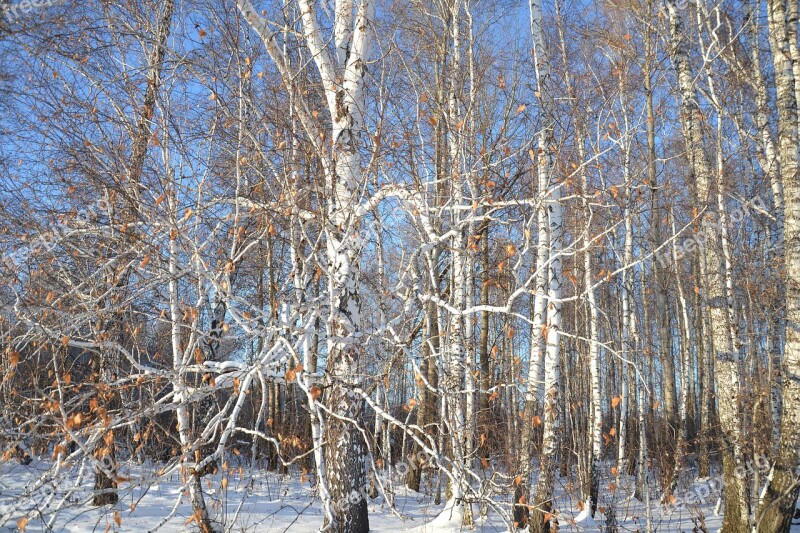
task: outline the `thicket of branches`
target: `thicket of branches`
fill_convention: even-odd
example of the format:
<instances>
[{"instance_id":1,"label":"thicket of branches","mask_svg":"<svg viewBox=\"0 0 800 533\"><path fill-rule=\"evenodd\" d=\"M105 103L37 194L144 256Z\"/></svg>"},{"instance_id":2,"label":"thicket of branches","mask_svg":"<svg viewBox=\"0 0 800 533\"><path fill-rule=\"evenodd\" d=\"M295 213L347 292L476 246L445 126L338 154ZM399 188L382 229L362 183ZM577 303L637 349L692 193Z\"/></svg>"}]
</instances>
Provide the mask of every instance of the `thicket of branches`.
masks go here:
<instances>
[{"instance_id":1,"label":"thicket of branches","mask_svg":"<svg viewBox=\"0 0 800 533\"><path fill-rule=\"evenodd\" d=\"M401 462L405 484L439 503L449 499L466 526L478 511L495 513L513 527L547 532L560 513L552 503L556 478L572 488L573 500L612 527L616 493L626 482L647 505L669 505L690 475L723 475L724 531L787 532L800 488L796 480L800 435L800 235L798 6L796 0L736 0L731 2L630 0L521 2L473 0L140 1L136 2L60 2L1 21L0 203L2 396L0 443L5 461L47 460L52 466L0 518L0 525L29 513L49 493L49 523L71 499L45 489L71 476L77 463L94 468L94 505L112 504L131 486L122 473L132 464L152 464L155 478L180 471L200 530L215 531L221 521L204 496L203 479L231 461L299 476L316 486L329 531L368 531L367 499L391 496ZM768 460L769 472L747 466Z\"/></svg>"}]
</instances>

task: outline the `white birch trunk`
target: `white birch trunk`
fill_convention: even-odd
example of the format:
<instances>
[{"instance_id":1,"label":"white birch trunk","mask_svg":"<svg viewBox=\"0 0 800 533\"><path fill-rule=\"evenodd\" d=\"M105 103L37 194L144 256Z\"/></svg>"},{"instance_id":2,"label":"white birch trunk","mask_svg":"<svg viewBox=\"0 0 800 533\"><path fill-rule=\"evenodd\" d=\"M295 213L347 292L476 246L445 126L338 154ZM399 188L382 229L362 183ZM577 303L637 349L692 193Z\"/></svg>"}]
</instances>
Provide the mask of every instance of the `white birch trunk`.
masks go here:
<instances>
[{"instance_id":1,"label":"white birch trunk","mask_svg":"<svg viewBox=\"0 0 800 533\"><path fill-rule=\"evenodd\" d=\"M622 359L620 380L621 384L618 441L618 449L617 478L627 470L627 423L629 407L629 386L627 378L632 352L632 336L631 332L634 320L634 306L632 305L633 281L634 272L630 266L633 265L633 228L630 208L626 206L624 210L625 224L625 232L623 258L623 262L626 269L623 273L622 286L622 328L621 351ZM626 186L627 197L631 198L630 185ZM626 184L630 182L626 178Z\"/></svg>"},{"instance_id":2,"label":"white birch trunk","mask_svg":"<svg viewBox=\"0 0 800 533\"><path fill-rule=\"evenodd\" d=\"M598 507L600 467L602 458L602 408L599 359L598 319L599 313L593 288L593 270L591 257L592 249L590 244L591 238L589 223L591 219L591 214L588 205L588 182L584 175L584 202L586 202L586 227L584 231L584 241L587 248L584 254L585 283L589 308L589 352L592 408L591 413L591 456L589 468L589 506L593 517Z\"/></svg>"},{"instance_id":3,"label":"white birch trunk","mask_svg":"<svg viewBox=\"0 0 800 533\"><path fill-rule=\"evenodd\" d=\"M178 258L179 250L176 238L171 237L169 241L169 271L170 275L168 287L169 294L171 337L173 364L173 385L175 389L175 400L178 404L176 409L177 425L183 461L193 463L192 467L182 466L182 474L187 481L192 508L194 514L193 520L203 533L211 533L215 531L214 527L210 521L202 490L201 475L197 470L197 463L200 459L199 451L192 448L191 429L187 405L188 400L184 372L185 368L184 355L181 344L181 322L180 299L178 283L180 275L178 267ZM170 202L173 213L177 212L176 200L171 197Z\"/></svg>"},{"instance_id":4,"label":"white birch trunk","mask_svg":"<svg viewBox=\"0 0 800 533\"><path fill-rule=\"evenodd\" d=\"M617 486L619 486L619 478L627 469L627 425L629 413L630 394L629 389L628 377L633 349L633 332L635 321L635 308L633 300L633 292L635 272L633 268L634 263L633 244L634 233L632 216L630 204L633 200L633 195L631 171L631 144L627 140L624 145L624 168L625 196L627 200L623 215L624 216L625 234L623 248L623 260L622 297L621 370L620 379L621 383L618 440ZM620 79L621 96L626 132L629 128L626 99L625 81Z\"/></svg>"},{"instance_id":5,"label":"white birch trunk","mask_svg":"<svg viewBox=\"0 0 800 533\"><path fill-rule=\"evenodd\" d=\"M544 376L544 362L545 346L544 323L547 299L547 287L549 267L549 239L547 206L545 199L549 186L549 173L545 168L546 163L540 154L537 176L539 198L537 208L537 233L538 233L535 281L535 296L530 337L530 350L520 450L521 480L515 492L515 504L527 504L531 480L534 428L534 418L541 419L536 413L537 404L542 395ZM528 507L514 507L515 522L521 525L528 524Z\"/></svg>"},{"instance_id":6,"label":"white birch trunk","mask_svg":"<svg viewBox=\"0 0 800 533\"><path fill-rule=\"evenodd\" d=\"M786 335L782 370L782 394L783 412L780 425L780 438L774 463L769 473L756 516L756 530L763 533L789 530L800 488L796 480L800 463L800 330L798 326L800 322L800 178L798 164L800 157L800 127L798 123L798 85L800 81L796 77L796 65L793 60L793 47L797 47L797 5L791 5L793 0L767 0L770 43L772 50L776 84L779 127L778 135L781 165L781 175L785 200L785 273L786 295Z\"/></svg>"},{"instance_id":7,"label":"white birch trunk","mask_svg":"<svg viewBox=\"0 0 800 533\"><path fill-rule=\"evenodd\" d=\"M332 415L317 431L325 433L315 436L315 440L325 440L324 459L317 456L321 486L327 485L330 501L323 503L330 512L326 519L327 527L334 532L365 532L369 530L367 504L363 496L348 506L352 494L363 494L366 489L366 449L360 432L348 426L344 418L360 420L363 410L363 401L350 392L360 384L360 367L363 363L361 312L359 289L360 264L363 245L357 213L363 177L360 166L359 149L364 131L363 113L367 108L364 88L375 17L375 0L361 0L357 5L351 0L336 0L333 34L335 50L332 54L317 18L316 4L308 0L298 0L304 41L310 52L319 74L332 126L330 135L324 135L307 112L297 109L299 119L311 141L321 156L325 177L324 197L327 220L324 229L326 240L329 310L326 326L328 357L326 370L327 390L323 402ZM237 6L253 29L257 31L290 92L294 84L293 75L280 52L268 23L253 7L249 0L237 0ZM321 139L327 139L331 144L326 147Z\"/></svg>"},{"instance_id":8,"label":"white birch trunk","mask_svg":"<svg viewBox=\"0 0 800 533\"><path fill-rule=\"evenodd\" d=\"M544 20L541 0L531 0L529 6L530 10L534 65L541 109L542 127L537 140L539 181L547 186L540 194L540 200L546 203L548 218L549 255L548 298L544 336L546 340L544 383L543 437L539 477L532 501L533 509L530 521L530 531L549 531L552 505L554 477L560 437L559 391L560 387L559 363L560 359L559 349L561 318L562 260L561 254L562 248L563 224L561 200L561 186L552 184L551 171L553 167L555 104L550 68L550 61L544 37Z\"/></svg>"},{"instance_id":9,"label":"white birch trunk","mask_svg":"<svg viewBox=\"0 0 800 533\"><path fill-rule=\"evenodd\" d=\"M752 0L745 3L747 22L745 35L749 46L752 69L751 79L756 98L756 131L760 133L758 147L758 158L761 168L769 178L772 192L773 213L775 218L772 234L772 258L768 264L783 260L784 236L784 199L780 163L772 129L770 123L770 103L767 88L762 69L758 22L759 2ZM772 424L772 441L775 445L772 454L776 452L780 436L780 424L782 408L780 367L784 326L782 302L785 297L785 286L780 278L779 269L772 269L771 279L777 278L776 303L767 311L768 334L767 344L770 361L769 367L770 401ZM794 62L797 69L800 62Z\"/></svg>"},{"instance_id":10,"label":"white birch trunk","mask_svg":"<svg viewBox=\"0 0 800 533\"><path fill-rule=\"evenodd\" d=\"M678 300L681 313L682 340L680 348L681 352L681 390L679 406L680 423L677 439L675 461L668 485L664 492L664 500L668 501L674 494L678 486L680 472L684 470L683 457L685 453L688 438L687 409L689 400L690 374L689 352L691 343L690 326L687 303L683 286L683 275L676 247L675 240L672 240L671 247L673 272L676 278L676 283L678 291ZM678 233L673 215L671 219L673 235Z\"/></svg>"},{"instance_id":11,"label":"white birch trunk","mask_svg":"<svg viewBox=\"0 0 800 533\"><path fill-rule=\"evenodd\" d=\"M471 507L466 500L469 490L466 472L468 468L468 422L465 411L466 398L464 394L467 370L466 359L466 347L469 340L466 336L466 325L464 315L459 312L450 314L447 365L445 381L448 405L450 441L454 464L454 479L451 487L454 506L462 509L463 525L468 526L472 524ZM450 7L451 61L448 72L450 87L448 107L448 135L450 180L452 184L451 196L456 206L464 202L465 175L462 171L461 156L462 141L458 125L460 115L458 70L460 66L461 1L455 0ZM466 248L460 212L454 210L452 222L455 233L452 249L451 296L453 307L459 311L464 309L466 302L467 273Z\"/></svg>"},{"instance_id":12,"label":"white birch trunk","mask_svg":"<svg viewBox=\"0 0 800 533\"><path fill-rule=\"evenodd\" d=\"M745 480L735 475L736 468L744 465L744 456L741 445L739 405L740 384L738 355L731 341L728 309L726 293L723 253L718 234L704 224L703 230L708 237L706 245L700 251L705 264L703 276L706 301L711 313L711 332L717 361L716 370L720 422L723 436L724 494L726 503L723 527L724 531L743 531L748 528L749 514ZM675 0L667 0L670 25L671 56L677 75L681 98L681 119L690 170L690 178L695 183L697 207L704 212L704 222L715 223L716 200L708 157L705 151L705 138L700 121L701 115L684 25L683 15Z\"/></svg>"}]
</instances>

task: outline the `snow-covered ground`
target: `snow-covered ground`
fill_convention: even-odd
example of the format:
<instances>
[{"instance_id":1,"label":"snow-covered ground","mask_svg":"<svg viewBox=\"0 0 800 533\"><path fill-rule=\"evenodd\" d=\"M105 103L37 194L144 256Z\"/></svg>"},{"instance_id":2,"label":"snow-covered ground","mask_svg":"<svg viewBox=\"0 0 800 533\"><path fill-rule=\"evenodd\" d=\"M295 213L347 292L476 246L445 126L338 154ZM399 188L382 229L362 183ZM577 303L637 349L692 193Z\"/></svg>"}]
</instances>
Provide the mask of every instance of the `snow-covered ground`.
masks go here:
<instances>
[{"instance_id":1,"label":"snow-covered ground","mask_svg":"<svg viewBox=\"0 0 800 533\"><path fill-rule=\"evenodd\" d=\"M92 482L91 469L75 466L63 475L61 483L49 485L32 501L22 496L53 465L39 460L25 466L11 461L0 464L0 516L12 518L0 526L0 531L19 531L22 525L29 532L158 531L171 533L197 530L190 521L191 509L186 499L176 506L182 487L180 472L154 481L152 474L158 467L151 465L135 466L121 473L127 480L120 485L120 500L114 507L94 508L87 504L91 497ZM317 530L323 519L322 507L307 478L299 474L281 475L226 465L227 469L204 479L204 488L212 514L230 532L312 532ZM369 503L371 530L380 533L429 533L461 530L459 519L446 504L435 506L430 496L409 491L397 482L393 487L395 494L395 511L391 510L381 497ZM709 484L699 479L690 488L698 500L688 505L661 507L654 493L651 508L652 531L669 532L718 531L722 518L715 513L716 500L713 494L703 497ZM646 507L631 496L631 480L622 480L621 487L603 491L600 504L604 510L614 508L620 531L645 531ZM601 531L606 515L598 513L594 522L578 501L574 487L560 485L558 490L559 532ZM506 526L496 512L477 520L475 530L483 532L507 531ZM510 495L497 497L497 501L509 505ZM792 529L800 533L800 525ZM54 515L53 510L60 507L60 511Z\"/></svg>"}]
</instances>

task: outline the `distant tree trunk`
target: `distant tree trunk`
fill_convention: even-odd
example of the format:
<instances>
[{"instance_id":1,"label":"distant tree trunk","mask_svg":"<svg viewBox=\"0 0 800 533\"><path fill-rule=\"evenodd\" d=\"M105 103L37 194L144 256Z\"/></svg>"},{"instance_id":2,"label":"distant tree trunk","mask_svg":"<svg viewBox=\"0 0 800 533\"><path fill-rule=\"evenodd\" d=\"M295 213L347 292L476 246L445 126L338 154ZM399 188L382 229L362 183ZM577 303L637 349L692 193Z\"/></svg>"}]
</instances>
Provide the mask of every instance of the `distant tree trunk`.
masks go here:
<instances>
[{"instance_id":1,"label":"distant tree trunk","mask_svg":"<svg viewBox=\"0 0 800 533\"><path fill-rule=\"evenodd\" d=\"M665 501L669 500L677 489L680 473L683 469L683 457L686 451L688 436L688 418L687 413L688 409L690 385L690 370L689 355L691 339L690 332L690 323L688 315L688 306L683 287L683 274L674 239L671 246L672 252L672 261L678 292L678 301L681 312L681 334L682 340L680 348L681 352L681 393L679 409L680 413L679 429L677 439L675 461L664 494ZM672 218L672 234L678 233L673 216Z\"/></svg>"},{"instance_id":2,"label":"distant tree trunk","mask_svg":"<svg viewBox=\"0 0 800 533\"><path fill-rule=\"evenodd\" d=\"M653 86L654 60L652 26L648 24L645 33L645 50L644 83L646 114L647 150L647 173L651 196L650 216L652 227L652 245L654 252L661 246L660 224L661 226L660 192L658 184L655 123L656 119L653 98ZM635 497L641 501L646 500L649 520L649 489L647 477L648 468L647 431L647 414L650 410L650 400L645 393L645 384L641 383L637 385L638 427L638 465L636 479ZM643 291L643 307L645 311L644 327L649 331L649 324L647 313L649 308L646 301L646 291ZM637 359L637 363L641 372L640 376L642 380L645 368L645 356L642 351ZM648 16L652 16L653 6L653 1L649 1L648 6ZM657 255L652 262L655 280L655 271L658 260ZM650 391L654 390L648 387Z\"/></svg>"},{"instance_id":3,"label":"distant tree trunk","mask_svg":"<svg viewBox=\"0 0 800 533\"><path fill-rule=\"evenodd\" d=\"M481 422L480 429L487 437L486 442L482 448L481 453L481 458L488 458L490 442L489 438L492 433L492 415L489 403L489 395L488 391L491 386L491 372L489 354L489 336L490 314L486 309L480 314L479 354L480 376L480 389L478 409ZM485 219L481 225L480 236L481 283L480 296L480 305L489 306L489 290L491 279L489 270L490 266L489 245L489 219Z\"/></svg>"}]
</instances>

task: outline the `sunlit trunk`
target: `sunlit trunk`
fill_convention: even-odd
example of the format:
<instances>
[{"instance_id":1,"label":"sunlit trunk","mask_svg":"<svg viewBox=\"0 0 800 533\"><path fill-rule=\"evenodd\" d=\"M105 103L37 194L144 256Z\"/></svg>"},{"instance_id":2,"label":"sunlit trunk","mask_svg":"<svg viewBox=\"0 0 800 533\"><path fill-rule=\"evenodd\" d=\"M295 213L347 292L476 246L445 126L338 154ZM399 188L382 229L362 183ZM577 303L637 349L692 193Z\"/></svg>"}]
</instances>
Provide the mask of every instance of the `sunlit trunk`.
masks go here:
<instances>
[{"instance_id":1,"label":"sunlit trunk","mask_svg":"<svg viewBox=\"0 0 800 533\"><path fill-rule=\"evenodd\" d=\"M798 81L792 59L796 56L798 13L797 5L790 5L793 0L767 0L770 42L774 64L779 126L778 140L781 163L781 175L785 200L785 247L786 333L782 373L782 417L780 423L780 438L774 462L767 479L756 517L756 528L760 533L789 531L800 486L795 480L800 462L800 327L800 217L800 178L798 164L800 157L800 135L798 123Z\"/></svg>"},{"instance_id":2,"label":"sunlit trunk","mask_svg":"<svg viewBox=\"0 0 800 533\"><path fill-rule=\"evenodd\" d=\"M749 513L745 481L735 474L736 467L744 467L744 456L741 444L739 402L740 387L738 353L732 343L730 332L728 304L726 293L723 252L719 235L715 230L717 205L710 165L705 148L705 136L700 122L701 112L698 101L694 72L690 63L689 45L684 26L684 14L675 0L667 0L667 7L669 13L672 61L677 75L681 98L681 120L690 173L689 180L694 183L696 196L696 207L703 213L701 229L706 237L706 244L700 252L704 265L702 276L706 302L711 314L711 333L716 361L717 394L723 441L725 515L722 529L727 532L745 531L748 527Z\"/></svg>"}]
</instances>

